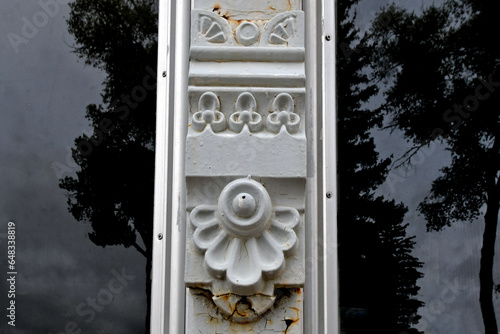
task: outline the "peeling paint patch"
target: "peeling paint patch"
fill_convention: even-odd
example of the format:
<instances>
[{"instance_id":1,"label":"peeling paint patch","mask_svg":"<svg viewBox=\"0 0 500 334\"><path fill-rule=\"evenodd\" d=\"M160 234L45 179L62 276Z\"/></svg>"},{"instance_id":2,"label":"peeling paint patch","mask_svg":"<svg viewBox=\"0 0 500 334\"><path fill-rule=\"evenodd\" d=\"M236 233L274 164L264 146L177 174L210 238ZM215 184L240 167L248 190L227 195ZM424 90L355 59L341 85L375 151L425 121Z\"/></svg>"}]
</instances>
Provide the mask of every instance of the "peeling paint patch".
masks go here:
<instances>
[{"instance_id":1,"label":"peeling paint patch","mask_svg":"<svg viewBox=\"0 0 500 334\"><path fill-rule=\"evenodd\" d=\"M290 319L286 319L284 320L285 322L287 327L286 328L284 332L286 334L289 328L296 320Z\"/></svg>"},{"instance_id":2,"label":"peeling paint patch","mask_svg":"<svg viewBox=\"0 0 500 334\"><path fill-rule=\"evenodd\" d=\"M299 320L302 316L302 300L297 292L297 288L281 288L275 290L280 292L280 300L258 320L251 323L237 323L222 314L211 299L209 291L202 289L194 289L187 295L189 308L191 309L188 314L186 333L193 333L207 334L224 333L275 333L298 334L302 333L302 321ZM243 314L254 311L248 308L249 304L242 302L233 312ZM303 289L299 289L301 295Z\"/></svg>"},{"instance_id":3,"label":"peeling paint patch","mask_svg":"<svg viewBox=\"0 0 500 334\"><path fill-rule=\"evenodd\" d=\"M243 0L194 0L194 8L210 10L221 15L223 14L236 19L244 18L253 20L254 19L268 19L272 16L278 13L287 11L300 10L300 1L294 0L253 1Z\"/></svg>"},{"instance_id":4,"label":"peeling paint patch","mask_svg":"<svg viewBox=\"0 0 500 334\"><path fill-rule=\"evenodd\" d=\"M299 323L299 318L285 318L284 321L286 325L286 328L284 332L282 333L287 334L289 329L294 325Z\"/></svg>"}]
</instances>

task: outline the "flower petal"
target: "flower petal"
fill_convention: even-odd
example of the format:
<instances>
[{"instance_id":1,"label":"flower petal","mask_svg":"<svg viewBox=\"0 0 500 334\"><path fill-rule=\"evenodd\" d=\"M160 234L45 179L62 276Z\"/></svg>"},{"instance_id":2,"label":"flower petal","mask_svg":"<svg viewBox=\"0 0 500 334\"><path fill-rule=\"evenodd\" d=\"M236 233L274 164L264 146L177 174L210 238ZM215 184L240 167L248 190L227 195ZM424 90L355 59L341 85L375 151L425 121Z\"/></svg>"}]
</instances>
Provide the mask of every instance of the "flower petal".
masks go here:
<instances>
[{"instance_id":1,"label":"flower petal","mask_svg":"<svg viewBox=\"0 0 500 334\"><path fill-rule=\"evenodd\" d=\"M264 231L260 237L256 241L256 251L258 260L263 274L266 279L270 279L275 278L281 273L284 268L284 256L279 244L275 240L271 235L269 231Z\"/></svg>"},{"instance_id":2,"label":"flower petal","mask_svg":"<svg viewBox=\"0 0 500 334\"><path fill-rule=\"evenodd\" d=\"M191 213L189 217L191 224L196 228L198 228L205 224L209 224L215 219L215 214L216 206L212 205L206 205L202 204L204 205L199 205L194 208Z\"/></svg>"},{"instance_id":3,"label":"flower petal","mask_svg":"<svg viewBox=\"0 0 500 334\"><path fill-rule=\"evenodd\" d=\"M217 278L222 279L226 274L227 270L232 263L236 253L235 248L234 238L226 233L224 232L219 234L214 242L209 249L205 252L205 261L207 268L211 275Z\"/></svg>"},{"instance_id":4,"label":"flower petal","mask_svg":"<svg viewBox=\"0 0 500 334\"><path fill-rule=\"evenodd\" d=\"M255 250L255 239L253 238L244 241L238 238L234 238L233 241L236 245L234 249L234 254L233 261L227 271L227 279L229 282L233 293L244 295L249 295L257 292L262 282L262 276L260 267L256 262L255 254L250 253L250 250Z\"/></svg>"},{"instance_id":5,"label":"flower petal","mask_svg":"<svg viewBox=\"0 0 500 334\"><path fill-rule=\"evenodd\" d=\"M274 219L275 220L285 225L287 228L292 229L296 227L297 227L300 222L300 215L296 209L290 207L276 206L274 209L275 216Z\"/></svg>"},{"instance_id":6,"label":"flower petal","mask_svg":"<svg viewBox=\"0 0 500 334\"><path fill-rule=\"evenodd\" d=\"M298 241L297 236L294 230L287 227L287 226L275 219L274 219L271 224L270 228L270 232L276 244L283 252L287 256L292 255L295 251L298 245Z\"/></svg>"},{"instance_id":7,"label":"flower petal","mask_svg":"<svg viewBox=\"0 0 500 334\"><path fill-rule=\"evenodd\" d=\"M193 235L193 240L197 250L203 253L217 240L217 236L223 231L217 220L215 218L208 222L201 224L199 228L197 228Z\"/></svg>"}]
</instances>

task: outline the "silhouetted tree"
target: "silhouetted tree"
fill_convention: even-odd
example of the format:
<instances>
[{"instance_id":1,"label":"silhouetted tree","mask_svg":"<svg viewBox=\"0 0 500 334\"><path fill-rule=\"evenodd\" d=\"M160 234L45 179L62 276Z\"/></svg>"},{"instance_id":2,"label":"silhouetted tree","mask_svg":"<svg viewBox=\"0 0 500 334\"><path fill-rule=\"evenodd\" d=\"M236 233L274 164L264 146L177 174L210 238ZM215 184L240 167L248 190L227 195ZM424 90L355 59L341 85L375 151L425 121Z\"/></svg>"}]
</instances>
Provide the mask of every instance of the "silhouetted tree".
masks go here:
<instances>
[{"instance_id":1,"label":"silhouetted tree","mask_svg":"<svg viewBox=\"0 0 500 334\"><path fill-rule=\"evenodd\" d=\"M376 18L371 35L375 78L389 83L385 102L378 112L391 116L390 128L401 130L415 145L400 160L401 164L409 163L418 150L436 140L443 142L451 154L451 164L441 170L442 175L433 182L431 192L420 205L419 209L427 219L427 229L438 231L459 221L474 221L483 215L485 225L480 265L480 304L486 334L499 334L492 297L494 291L493 268L499 209L500 189L499 177L500 167L499 158L500 138L499 99L500 76L496 73L500 60L500 49L495 38L500 32L500 27L497 23L500 3L491 1L459 0L447 0L443 5L428 7L419 16L394 6L386 7Z\"/></svg>"},{"instance_id":2,"label":"silhouetted tree","mask_svg":"<svg viewBox=\"0 0 500 334\"><path fill-rule=\"evenodd\" d=\"M93 230L88 236L98 246L119 245L136 248L146 259L146 291L148 303L146 318L146 332L149 332L150 283L152 248L154 171L154 144L156 101L156 79L152 68L156 68L157 38L157 5L155 1L141 0L78 0L70 4L71 10L68 21L69 31L75 38L75 53L87 63L106 72L101 104L87 105L86 116L94 130L93 136L82 135L75 139L75 147L72 151L73 158L80 168L75 177L66 177L60 181L60 187L68 191L68 209L77 220L90 222Z\"/></svg>"},{"instance_id":3,"label":"silhouetted tree","mask_svg":"<svg viewBox=\"0 0 500 334\"><path fill-rule=\"evenodd\" d=\"M403 205L374 195L375 189L385 181L391 159L380 160L370 131L382 125L383 115L361 106L378 92L376 85L371 82L365 73L369 60L367 51L355 25L355 12L353 8L359 0L344 0L337 2L338 23L337 32L338 45L337 66L338 81L337 86L338 110L338 160L339 204L338 219L339 241L340 283L340 305L342 312L342 329L347 334L367 333L376 328L379 333L398 334L403 332L420 333L410 326L420 318L417 314L418 308L424 304L414 298L419 289L416 283L422 275L418 270L423 264L410 254L414 245L414 237L407 237L404 217L407 210Z\"/></svg>"},{"instance_id":4,"label":"silhouetted tree","mask_svg":"<svg viewBox=\"0 0 500 334\"><path fill-rule=\"evenodd\" d=\"M147 277L150 277L153 189L153 140L155 121L155 95L143 82L156 62L156 5L155 1L95 0L84 0L74 2L68 24L76 42L76 52L86 63L104 70L107 74L104 86L102 106L92 104L87 107L87 117L95 131L93 137L82 135L75 140L74 158L81 169L75 178L67 177L61 181L61 187L69 192L68 206L75 219L89 221L94 229L89 238L98 245L121 245L135 248L147 258ZM364 328L376 328L387 333L398 333L409 328L411 321L418 319L417 310L423 303L413 298L417 293L416 281L421 275L417 270L422 264L410 254L415 241L406 235L403 219L406 209L403 205L374 196L374 191L385 179L390 160L379 161L369 130L381 124L381 116L374 112L361 108L361 104L377 93L376 89L362 72L367 60L365 55L355 52L350 60L339 55L338 71L339 77L339 180L340 204L339 217L341 276L341 307L366 309L370 317ZM348 13L357 0L339 1L339 12L342 17L339 29L339 41L345 49L359 43L358 34ZM146 249L140 248L136 235L142 236ZM137 87L146 87L146 97L142 98ZM358 330L350 326L350 334ZM150 297L149 279L146 286Z\"/></svg>"}]
</instances>

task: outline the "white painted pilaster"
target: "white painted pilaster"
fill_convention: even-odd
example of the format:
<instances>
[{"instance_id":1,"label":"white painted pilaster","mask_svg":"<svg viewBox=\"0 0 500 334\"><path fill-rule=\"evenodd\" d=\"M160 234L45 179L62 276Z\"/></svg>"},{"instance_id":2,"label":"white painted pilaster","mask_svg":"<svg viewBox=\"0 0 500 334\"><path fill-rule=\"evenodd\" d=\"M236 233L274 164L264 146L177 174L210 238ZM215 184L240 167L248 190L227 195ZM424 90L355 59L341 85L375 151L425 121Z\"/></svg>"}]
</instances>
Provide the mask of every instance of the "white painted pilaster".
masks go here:
<instances>
[{"instance_id":1,"label":"white painted pilaster","mask_svg":"<svg viewBox=\"0 0 500 334\"><path fill-rule=\"evenodd\" d=\"M336 235L335 174L330 175L335 165L335 122L334 77L329 73L334 63L334 40L325 45L325 34L329 28L324 24L328 8L333 9L333 2L304 3L294 0L229 1L195 0L189 1L162 2L160 18L157 164L155 210L155 238L154 243L152 333L337 333L338 323L336 260ZM332 50L332 60L326 60Z\"/></svg>"}]
</instances>

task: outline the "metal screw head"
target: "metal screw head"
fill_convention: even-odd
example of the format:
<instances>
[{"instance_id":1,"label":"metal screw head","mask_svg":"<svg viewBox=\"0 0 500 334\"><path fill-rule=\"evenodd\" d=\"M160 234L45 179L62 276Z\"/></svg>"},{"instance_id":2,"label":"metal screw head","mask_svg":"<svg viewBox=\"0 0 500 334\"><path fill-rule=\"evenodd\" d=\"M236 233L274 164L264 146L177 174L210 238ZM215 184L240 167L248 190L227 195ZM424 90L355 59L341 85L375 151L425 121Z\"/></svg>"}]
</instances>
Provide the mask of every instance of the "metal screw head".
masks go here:
<instances>
[{"instance_id":1,"label":"metal screw head","mask_svg":"<svg viewBox=\"0 0 500 334\"><path fill-rule=\"evenodd\" d=\"M162 240L163 238L163 234L161 233L159 233L157 237L158 237L159 240Z\"/></svg>"},{"instance_id":2,"label":"metal screw head","mask_svg":"<svg viewBox=\"0 0 500 334\"><path fill-rule=\"evenodd\" d=\"M325 38L328 42L329 41L331 40L331 35L326 35Z\"/></svg>"},{"instance_id":3,"label":"metal screw head","mask_svg":"<svg viewBox=\"0 0 500 334\"><path fill-rule=\"evenodd\" d=\"M162 73L162 77L166 77L167 75L166 71L163 71Z\"/></svg>"},{"instance_id":4,"label":"metal screw head","mask_svg":"<svg viewBox=\"0 0 500 334\"><path fill-rule=\"evenodd\" d=\"M332 197L332 193L331 192L327 192L326 195L327 198L331 198Z\"/></svg>"}]
</instances>

